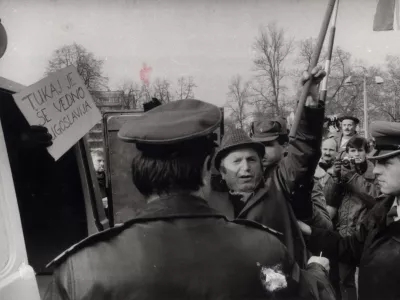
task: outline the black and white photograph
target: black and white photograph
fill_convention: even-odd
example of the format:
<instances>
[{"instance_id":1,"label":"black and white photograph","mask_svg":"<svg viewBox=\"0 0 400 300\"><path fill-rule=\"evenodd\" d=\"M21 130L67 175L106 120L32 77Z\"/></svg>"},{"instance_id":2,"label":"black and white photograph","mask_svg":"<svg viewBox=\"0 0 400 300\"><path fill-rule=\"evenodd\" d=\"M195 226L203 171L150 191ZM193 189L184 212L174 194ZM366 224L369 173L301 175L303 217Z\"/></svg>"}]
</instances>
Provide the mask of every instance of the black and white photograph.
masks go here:
<instances>
[{"instance_id":1,"label":"black and white photograph","mask_svg":"<svg viewBox=\"0 0 400 300\"><path fill-rule=\"evenodd\" d=\"M0 300L309 300L400 300L400 97L400 0L0 0Z\"/></svg>"}]
</instances>

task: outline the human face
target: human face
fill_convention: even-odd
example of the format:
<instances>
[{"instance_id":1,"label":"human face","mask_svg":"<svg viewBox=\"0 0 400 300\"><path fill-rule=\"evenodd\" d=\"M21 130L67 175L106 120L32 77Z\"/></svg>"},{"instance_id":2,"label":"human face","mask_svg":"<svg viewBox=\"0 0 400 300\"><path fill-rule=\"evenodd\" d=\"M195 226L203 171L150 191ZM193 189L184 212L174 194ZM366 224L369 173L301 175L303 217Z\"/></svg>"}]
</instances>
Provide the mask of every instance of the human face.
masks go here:
<instances>
[{"instance_id":1,"label":"human face","mask_svg":"<svg viewBox=\"0 0 400 300\"><path fill-rule=\"evenodd\" d=\"M373 172L377 179L381 189L381 192L387 195L400 196L400 157L398 156L386 159L378 160L375 165Z\"/></svg>"},{"instance_id":2,"label":"human face","mask_svg":"<svg viewBox=\"0 0 400 300\"><path fill-rule=\"evenodd\" d=\"M230 153L222 160L220 169L222 177L225 181L229 189L238 192L253 192L259 183L262 178L262 169L260 157L256 151L250 148L245 149L241 149L235 150Z\"/></svg>"},{"instance_id":3,"label":"human face","mask_svg":"<svg viewBox=\"0 0 400 300\"><path fill-rule=\"evenodd\" d=\"M94 168L96 172L103 172L104 170L104 157L100 155L94 154L96 155L92 155L93 162Z\"/></svg>"},{"instance_id":4,"label":"human face","mask_svg":"<svg viewBox=\"0 0 400 300\"><path fill-rule=\"evenodd\" d=\"M353 136L355 133L356 126L354 121L352 120L347 119L343 120L341 125L343 134L345 136Z\"/></svg>"},{"instance_id":5,"label":"human face","mask_svg":"<svg viewBox=\"0 0 400 300\"><path fill-rule=\"evenodd\" d=\"M272 165L276 164L281 160L283 156L284 150L283 146L279 144L280 143L276 140L272 140L274 141L262 142L265 147L265 154L263 160L262 158L262 163L264 168L267 168Z\"/></svg>"},{"instance_id":6,"label":"human face","mask_svg":"<svg viewBox=\"0 0 400 300\"><path fill-rule=\"evenodd\" d=\"M337 154L336 149L336 142L332 139L328 139L324 141L323 141L321 149L322 155L322 160L323 160L327 163L332 163L336 157Z\"/></svg>"},{"instance_id":7,"label":"human face","mask_svg":"<svg viewBox=\"0 0 400 300\"><path fill-rule=\"evenodd\" d=\"M356 163L361 163L365 161L366 159L366 153L365 149L361 148L357 149L358 148L349 148L347 153L348 153L349 158L354 158Z\"/></svg>"}]
</instances>

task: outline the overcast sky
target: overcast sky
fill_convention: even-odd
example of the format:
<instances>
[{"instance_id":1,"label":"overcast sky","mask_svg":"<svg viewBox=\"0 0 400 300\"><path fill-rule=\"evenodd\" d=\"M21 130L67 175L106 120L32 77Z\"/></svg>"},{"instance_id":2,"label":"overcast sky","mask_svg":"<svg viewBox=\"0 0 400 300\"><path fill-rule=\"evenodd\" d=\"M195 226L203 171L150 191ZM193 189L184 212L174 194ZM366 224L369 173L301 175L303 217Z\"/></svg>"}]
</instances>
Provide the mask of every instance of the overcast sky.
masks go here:
<instances>
[{"instance_id":1,"label":"overcast sky","mask_svg":"<svg viewBox=\"0 0 400 300\"><path fill-rule=\"evenodd\" d=\"M195 91L196 98L222 105L226 100L227 89L230 78L238 73L249 79L252 74L252 45L260 27L274 21L280 26L285 28L288 35L298 40L310 37L317 37L328 0L219 0L149 0L143 1L115 0L81 0L0 0L0 17L8 35L8 50L0 61L0 75L25 85L30 85L42 78L48 61L53 51L60 46L77 42L99 57L105 59L104 72L110 79L110 88L115 89L126 77L140 82L139 72L144 63L152 68L151 79L162 77L174 81L180 76L192 75L198 87ZM400 31L382 32L372 32L372 26L377 0L342 0L339 9L336 44L348 51L356 58L364 60L368 64L381 64L387 54L400 54Z\"/></svg>"}]
</instances>

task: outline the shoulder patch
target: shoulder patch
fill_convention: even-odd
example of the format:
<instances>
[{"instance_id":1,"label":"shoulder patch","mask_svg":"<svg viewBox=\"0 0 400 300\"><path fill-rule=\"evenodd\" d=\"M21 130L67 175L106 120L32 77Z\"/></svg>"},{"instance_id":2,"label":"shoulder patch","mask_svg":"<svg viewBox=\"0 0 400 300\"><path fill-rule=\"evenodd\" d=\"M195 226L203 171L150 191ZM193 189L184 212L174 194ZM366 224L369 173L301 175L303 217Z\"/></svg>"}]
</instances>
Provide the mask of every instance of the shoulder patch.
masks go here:
<instances>
[{"instance_id":1,"label":"shoulder patch","mask_svg":"<svg viewBox=\"0 0 400 300\"><path fill-rule=\"evenodd\" d=\"M280 237L284 236L282 235L284 234L271 228L267 226L254 221L249 220L245 219L237 219L232 221L232 222L238 224L263 230L268 232L276 236Z\"/></svg>"},{"instance_id":2,"label":"shoulder patch","mask_svg":"<svg viewBox=\"0 0 400 300\"><path fill-rule=\"evenodd\" d=\"M103 241L115 236L128 227L129 224L123 223L125 224L117 224L112 228L91 235L70 247L59 255L49 263L46 266L46 268L56 265L58 265L65 261L69 256L75 253L79 250L91 245L99 241Z\"/></svg>"}]
</instances>

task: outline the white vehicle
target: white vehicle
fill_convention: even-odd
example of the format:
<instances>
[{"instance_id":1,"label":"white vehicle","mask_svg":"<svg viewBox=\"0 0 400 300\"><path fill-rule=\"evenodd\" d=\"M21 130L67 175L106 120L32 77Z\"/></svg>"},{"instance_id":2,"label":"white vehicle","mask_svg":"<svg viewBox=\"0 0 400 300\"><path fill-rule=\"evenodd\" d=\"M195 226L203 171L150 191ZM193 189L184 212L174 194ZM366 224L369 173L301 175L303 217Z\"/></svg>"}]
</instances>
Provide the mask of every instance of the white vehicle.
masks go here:
<instances>
[{"instance_id":1,"label":"white vehicle","mask_svg":"<svg viewBox=\"0 0 400 300\"><path fill-rule=\"evenodd\" d=\"M0 300L24 299L31 300L40 300L39 291L33 268L28 263L27 254L25 246L24 238L12 175L3 130L0 122ZM19 86L7 81L9 89ZM1 87L4 88L4 79Z\"/></svg>"}]
</instances>

